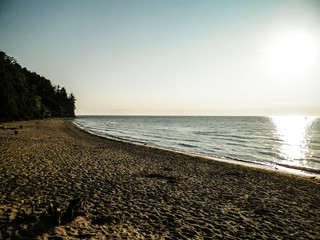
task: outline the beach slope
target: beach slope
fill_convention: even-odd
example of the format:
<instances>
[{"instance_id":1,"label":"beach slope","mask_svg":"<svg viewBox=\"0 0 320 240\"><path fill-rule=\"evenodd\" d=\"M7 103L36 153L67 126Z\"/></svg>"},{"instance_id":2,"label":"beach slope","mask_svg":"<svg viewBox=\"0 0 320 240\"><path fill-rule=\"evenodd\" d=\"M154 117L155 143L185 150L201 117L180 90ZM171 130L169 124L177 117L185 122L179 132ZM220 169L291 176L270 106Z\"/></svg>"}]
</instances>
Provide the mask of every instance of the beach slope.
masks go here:
<instances>
[{"instance_id":1,"label":"beach slope","mask_svg":"<svg viewBox=\"0 0 320 240\"><path fill-rule=\"evenodd\" d=\"M82 238L105 239L222 239L320 239L320 179L315 179L215 161L164 150L101 138L85 132L69 122L60 119L32 121L5 123L0 131L0 239L32 238L45 239L52 237L59 237L63 239L77 239Z\"/></svg>"}]
</instances>

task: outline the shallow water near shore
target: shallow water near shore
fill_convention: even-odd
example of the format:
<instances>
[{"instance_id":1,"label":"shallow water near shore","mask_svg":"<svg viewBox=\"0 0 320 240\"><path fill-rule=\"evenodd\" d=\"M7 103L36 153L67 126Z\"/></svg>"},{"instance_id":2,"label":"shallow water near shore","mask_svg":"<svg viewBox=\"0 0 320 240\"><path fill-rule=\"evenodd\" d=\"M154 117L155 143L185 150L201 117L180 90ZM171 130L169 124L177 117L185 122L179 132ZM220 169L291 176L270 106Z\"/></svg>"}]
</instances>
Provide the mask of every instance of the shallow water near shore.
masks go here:
<instances>
[{"instance_id":1,"label":"shallow water near shore","mask_svg":"<svg viewBox=\"0 0 320 240\"><path fill-rule=\"evenodd\" d=\"M247 117L189 116L79 116L73 120L75 124L87 131L96 135L139 143L192 154L221 159L253 163L295 170L302 170L320 173L320 119L315 117L304 117L300 116L290 117Z\"/></svg>"}]
</instances>

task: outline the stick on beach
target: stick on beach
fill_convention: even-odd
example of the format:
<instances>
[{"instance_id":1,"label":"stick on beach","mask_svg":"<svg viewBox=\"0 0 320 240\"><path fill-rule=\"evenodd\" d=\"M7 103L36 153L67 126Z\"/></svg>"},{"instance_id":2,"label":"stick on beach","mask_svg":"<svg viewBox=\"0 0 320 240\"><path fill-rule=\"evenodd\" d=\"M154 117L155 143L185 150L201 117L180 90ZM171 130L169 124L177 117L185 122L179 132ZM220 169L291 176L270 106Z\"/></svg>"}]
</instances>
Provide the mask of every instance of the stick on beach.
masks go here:
<instances>
[{"instance_id":1,"label":"stick on beach","mask_svg":"<svg viewBox=\"0 0 320 240\"><path fill-rule=\"evenodd\" d=\"M102 138L83 131L68 121L57 119L34 121L4 123L0 131L0 239L33 238L46 239L52 237L67 239L89 238L96 239L194 239L320 239L320 179L294 175L211 160L179 153Z\"/></svg>"}]
</instances>

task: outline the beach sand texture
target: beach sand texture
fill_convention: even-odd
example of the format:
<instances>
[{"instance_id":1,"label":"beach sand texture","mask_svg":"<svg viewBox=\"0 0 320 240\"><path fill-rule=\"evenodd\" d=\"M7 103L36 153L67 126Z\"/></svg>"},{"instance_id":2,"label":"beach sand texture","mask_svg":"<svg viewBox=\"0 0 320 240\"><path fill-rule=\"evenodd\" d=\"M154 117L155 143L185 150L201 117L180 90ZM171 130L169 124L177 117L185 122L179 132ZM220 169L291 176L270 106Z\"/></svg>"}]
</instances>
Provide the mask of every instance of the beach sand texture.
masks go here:
<instances>
[{"instance_id":1,"label":"beach sand texture","mask_svg":"<svg viewBox=\"0 0 320 240\"><path fill-rule=\"evenodd\" d=\"M95 239L320 239L320 179L290 175L268 170L253 168L215 161L149 147L105 139L86 133L67 121L59 119L5 123L1 126L14 129L0 130L0 239L30 238L47 239L51 237L66 239L90 238Z\"/></svg>"}]
</instances>

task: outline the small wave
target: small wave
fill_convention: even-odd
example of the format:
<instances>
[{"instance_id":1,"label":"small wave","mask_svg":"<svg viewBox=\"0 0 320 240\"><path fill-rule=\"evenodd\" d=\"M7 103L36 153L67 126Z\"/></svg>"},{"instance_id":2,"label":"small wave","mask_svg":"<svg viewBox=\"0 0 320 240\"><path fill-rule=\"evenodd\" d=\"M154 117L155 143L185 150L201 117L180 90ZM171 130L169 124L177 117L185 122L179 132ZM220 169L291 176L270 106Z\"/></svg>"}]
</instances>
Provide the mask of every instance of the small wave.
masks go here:
<instances>
[{"instance_id":1,"label":"small wave","mask_svg":"<svg viewBox=\"0 0 320 240\"><path fill-rule=\"evenodd\" d=\"M185 141L190 142L197 143L201 142L201 141L194 139L185 139Z\"/></svg>"},{"instance_id":2,"label":"small wave","mask_svg":"<svg viewBox=\"0 0 320 240\"><path fill-rule=\"evenodd\" d=\"M195 148L198 146L192 145L191 145L183 143L178 143L177 145L184 147L191 148Z\"/></svg>"},{"instance_id":3,"label":"small wave","mask_svg":"<svg viewBox=\"0 0 320 240\"><path fill-rule=\"evenodd\" d=\"M215 139L226 142L227 143L231 142L238 143L245 143L249 142L247 140L243 140L237 139L226 137L220 138L221 137L217 138L213 138Z\"/></svg>"},{"instance_id":4,"label":"small wave","mask_svg":"<svg viewBox=\"0 0 320 240\"><path fill-rule=\"evenodd\" d=\"M191 133L194 133L192 134L198 135L202 135L206 136L211 135L216 135L217 133L217 131L211 131L213 132L207 131L195 131Z\"/></svg>"},{"instance_id":5,"label":"small wave","mask_svg":"<svg viewBox=\"0 0 320 240\"><path fill-rule=\"evenodd\" d=\"M280 163L275 163L275 165L283 167L290 169L298 170L306 172L320 174L320 169L318 169L302 166L298 166L286 164Z\"/></svg>"},{"instance_id":6,"label":"small wave","mask_svg":"<svg viewBox=\"0 0 320 240\"><path fill-rule=\"evenodd\" d=\"M312 145L312 150L319 151L320 151L320 145Z\"/></svg>"},{"instance_id":7,"label":"small wave","mask_svg":"<svg viewBox=\"0 0 320 240\"><path fill-rule=\"evenodd\" d=\"M277 158L279 157L279 154L271 152L257 151L257 153L261 155L266 157Z\"/></svg>"},{"instance_id":8,"label":"small wave","mask_svg":"<svg viewBox=\"0 0 320 240\"><path fill-rule=\"evenodd\" d=\"M237 143L235 142L227 142L226 145L233 146L246 147L246 145Z\"/></svg>"}]
</instances>

